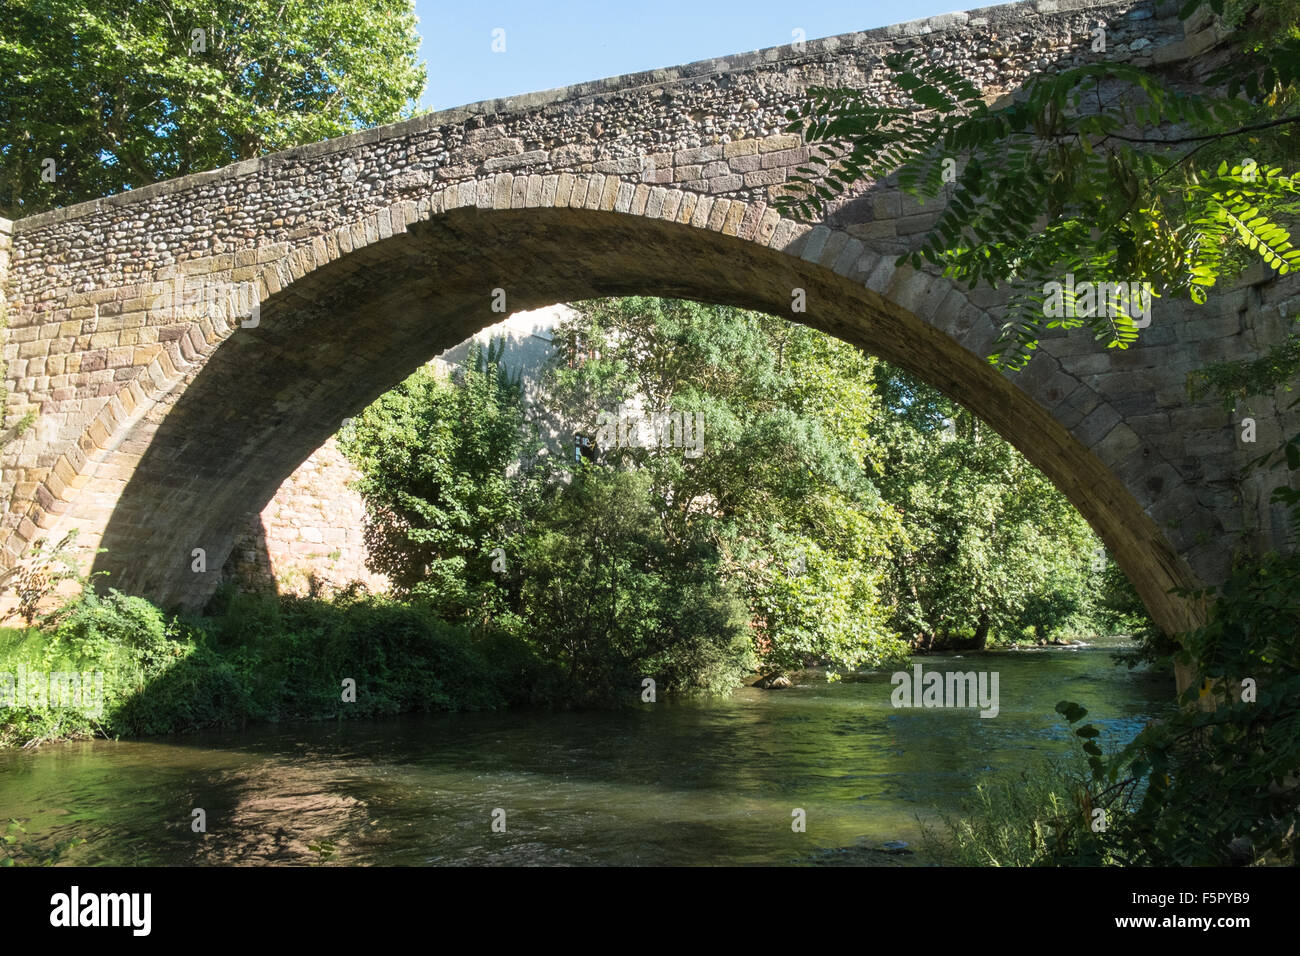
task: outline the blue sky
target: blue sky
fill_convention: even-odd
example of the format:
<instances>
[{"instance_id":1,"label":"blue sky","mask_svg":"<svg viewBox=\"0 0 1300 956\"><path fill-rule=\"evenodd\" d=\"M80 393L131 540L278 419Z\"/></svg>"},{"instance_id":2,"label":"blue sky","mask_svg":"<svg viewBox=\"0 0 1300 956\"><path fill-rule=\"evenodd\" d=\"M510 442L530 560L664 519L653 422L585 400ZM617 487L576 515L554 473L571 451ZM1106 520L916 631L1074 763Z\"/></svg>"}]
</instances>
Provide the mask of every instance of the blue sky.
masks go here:
<instances>
[{"instance_id":1,"label":"blue sky","mask_svg":"<svg viewBox=\"0 0 1300 956\"><path fill-rule=\"evenodd\" d=\"M862 30L989 4L988 0L858 0L816 0L804 4L766 0L653 0L521 0L517 2L462 0L454 4L415 0L423 44L419 56L426 61L429 81L420 107L440 109L488 99L548 89L620 74L664 67L789 43L794 29L801 28L809 39ZM492 53L493 30L504 29L505 53Z\"/></svg>"}]
</instances>

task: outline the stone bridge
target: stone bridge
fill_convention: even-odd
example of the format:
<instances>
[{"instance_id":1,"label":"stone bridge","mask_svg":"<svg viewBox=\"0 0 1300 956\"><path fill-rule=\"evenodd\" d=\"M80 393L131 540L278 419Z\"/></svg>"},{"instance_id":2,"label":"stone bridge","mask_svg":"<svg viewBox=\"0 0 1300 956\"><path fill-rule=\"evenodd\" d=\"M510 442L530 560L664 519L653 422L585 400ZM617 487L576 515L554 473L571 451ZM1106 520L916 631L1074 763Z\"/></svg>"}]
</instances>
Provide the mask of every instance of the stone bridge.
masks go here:
<instances>
[{"instance_id":1,"label":"stone bridge","mask_svg":"<svg viewBox=\"0 0 1300 956\"><path fill-rule=\"evenodd\" d=\"M1252 407L1259 443L1241 445L1235 416L1213 402L1188 402L1185 374L1206 361L1256 355L1284 335L1298 286L1260 274L1199 308L1158 301L1138 348L1103 351L1084 330L1046 339L1027 370L1003 375L986 362L1004 303L998 292L967 293L933 273L894 267L937 215L884 182L861 187L813 227L784 219L773 206L774 193L808 154L799 137L781 130L809 84L848 84L891 97L881 66L888 53L911 48L958 67L991 94L1008 94L1030 73L1104 56L1192 71L1209 65L1223 41L1214 24L1189 33L1168 4L1041 0L980 10L449 110L0 225L0 285L8 311L7 382L0 565L12 566L35 540L77 528L112 585L170 604L198 607L215 588L238 528L263 507L288 475L355 414L435 354L511 312L590 297L641 294L689 298L791 316L868 350L933 384L987 422L1047 474L1093 524L1162 627L1182 630L1198 612L1168 590L1221 579L1233 550L1265 547L1287 532L1267 503L1266 478L1241 478L1243 465L1288 427L1271 397ZM1108 22L1107 53L1091 52L1091 29ZM807 313L791 313L794 289L806 293ZM35 424L15 436L16 424L31 413Z\"/></svg>"}]
</instances>

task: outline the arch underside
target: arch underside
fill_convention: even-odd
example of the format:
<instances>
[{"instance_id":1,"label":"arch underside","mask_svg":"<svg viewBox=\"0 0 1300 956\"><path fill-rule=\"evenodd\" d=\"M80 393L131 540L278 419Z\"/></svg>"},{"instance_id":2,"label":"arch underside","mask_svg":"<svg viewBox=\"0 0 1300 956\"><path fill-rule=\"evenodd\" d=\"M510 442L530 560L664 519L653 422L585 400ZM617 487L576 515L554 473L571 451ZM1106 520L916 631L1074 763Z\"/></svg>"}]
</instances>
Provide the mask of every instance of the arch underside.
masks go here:
<instances>
[{"instance_id":1,"label":"arch underside","mask_svg":"<svg viewBox=\"0 0 1300 956\"><path fill-rule=\"evenodd\" d=\"M165 397L166 415L132 426L134 441L148 444L111 511L94 568L111 572L107 584L173 605L201 606L215 587L241 521L267 504L282 482L350 416L356 414L432 357L503 317L492 309L492 289L505 289L509 313L593 297L651 295L738 306L801 321L869 351L933 385L983 419L1045 473L1091 523L1137 588L1157 623L1171 633L1193 624L1193 611L1169 590L1196 584L1186 565L1129 489L1038 401L942 330L945 316L913 315L865 286L793 255L703 228L611 212L559 208L494 211L462 207L410 225L406 232L348 253L304 276L263 302L258 327L237 329ZM790 315L794 288L806 291L807 314ZM190 570L195 547L207 552L207 574Z\"/></svg>"}]
</instances>

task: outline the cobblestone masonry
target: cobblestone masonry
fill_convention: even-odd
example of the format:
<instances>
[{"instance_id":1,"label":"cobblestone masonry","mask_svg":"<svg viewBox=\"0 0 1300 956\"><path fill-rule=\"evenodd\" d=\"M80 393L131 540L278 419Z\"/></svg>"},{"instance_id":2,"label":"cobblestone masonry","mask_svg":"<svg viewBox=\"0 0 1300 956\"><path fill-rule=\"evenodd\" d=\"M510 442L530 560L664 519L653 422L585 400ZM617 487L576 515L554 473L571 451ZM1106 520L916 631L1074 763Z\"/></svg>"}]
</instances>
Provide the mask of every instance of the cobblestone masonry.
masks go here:
<instances>
[{"instance_id":1,"label":"cobblestone masonry","mask_svg":"<svg viewBox=\"0 0 1300 956\"><path fill-rule=\"evenodd\" d=\"M1296 282L1257 278L1197 309L1157 302L1139 348L1103 353L1084 333L1047 339L1026 371L1006 377L985 362L1002 303L995 293L966 294L934 275L892 265L935 215L884 182L860 189L813 228L782 219L770 202L791 170L807 157L799 137L781 132L783 116L810 83L882 89L876 73L888 52L909 48L958 67L994 93L1012 90L1028 71L1091 59L1090 28L1108 20L1108 56L1202 73L1226 54L1216 25L1185 32L1169 4L1039 0L885 28L445 111L0 226L11 261L0 263L8 312L6 426L35 411L36 425L4 449L0 566L14 563L33 539L77 526L113 585L169 603L200 605L217 585L239 527L339 425L428 358L509 312L588 297L637 293L688 297L789 315L793 288L806 290L809 311L797 318L868 349L942 388L1016 445L1062 489L1097 529L1162 626L1180 630L1197 611L1167 593L1172 586L1220 580L1233 549L1265 545L1282 530L1266 503L1266 477L1239 482L1240 468L1290 426L1272 400L1255 405L1259 444L1241 446L1234 414L1186 399L1185 374L1202 361L1252 355L1280 339L1299 301ZM208 570L191 570L200 547Z\"/></svg>"}]
</instances>

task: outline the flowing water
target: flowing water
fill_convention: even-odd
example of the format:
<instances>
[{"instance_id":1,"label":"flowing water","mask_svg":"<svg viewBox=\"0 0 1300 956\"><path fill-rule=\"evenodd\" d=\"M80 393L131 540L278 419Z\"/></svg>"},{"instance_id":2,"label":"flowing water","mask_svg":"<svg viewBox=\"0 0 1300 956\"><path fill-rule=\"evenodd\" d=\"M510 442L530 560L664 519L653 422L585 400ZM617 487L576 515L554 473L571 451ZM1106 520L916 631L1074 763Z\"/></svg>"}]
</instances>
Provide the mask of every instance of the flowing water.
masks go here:
<instances>
[{"instance_id":1,"label":"flowing water","mask_svg":"<svg viewBox=\"0 0 1300 956\"><path fill-rule=\"evenodd\" d=\"M0 754L0 823L17 817L37 846L83 838L62 860L78 864L304 864L322 861L352 865L493 864L770 864L863 861L844 849L901 840L917 847L920 820L958 810L978 780L1016 773L1066 749L1065 727L1053 708L1063 698L1083 703L1111 746L1129 740L1151 718L1171 709L1172 682L1162 675L1110 665L1110 652L1124 641L1101 638L1086 648L934 655L917 659L926 671L997 671L1000 712L985 719L974 709L894 709L889 672L837 684L811 678L786 690L741 689L728 699L648 704L623 712L552 713L535 711L417 716L378 721L267 726L236 733L209 733L125 742L89 741ZM925 862L921 856L865 856L871 862ZM193 809L205 810L207 833L192 832ZM791 830L796 808L805 811L806 833Z\"/></svg>"}]
</instances>

